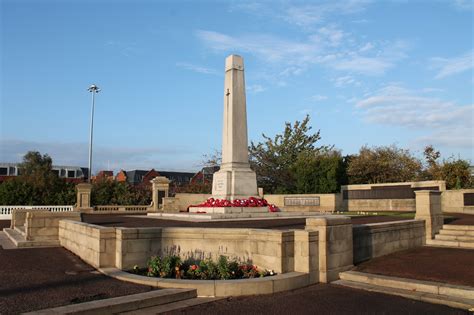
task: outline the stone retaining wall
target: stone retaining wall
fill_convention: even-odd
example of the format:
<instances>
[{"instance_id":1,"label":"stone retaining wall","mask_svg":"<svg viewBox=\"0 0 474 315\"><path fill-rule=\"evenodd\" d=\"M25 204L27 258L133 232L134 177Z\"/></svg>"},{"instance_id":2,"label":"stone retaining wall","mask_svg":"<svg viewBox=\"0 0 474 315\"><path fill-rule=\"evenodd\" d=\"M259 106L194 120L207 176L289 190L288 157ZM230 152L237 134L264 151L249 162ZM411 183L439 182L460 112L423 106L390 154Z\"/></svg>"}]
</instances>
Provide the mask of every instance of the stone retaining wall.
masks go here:
<instances>
[{"instance_id":1,"label":"stone retaining wall","mask_svg":"<svg viewBox=\"0 0 474 315\"><path fill-rule=\"evenodd\" d=\"M61 220L59 223L59 237L60 245L69 250L94 267L98 268L103 267L111 267L115 266L115 254L116 250L115 243L115 228L98 226L81 222L77 222L66 220Z\"/></svg>"},{"instance_id":2,"label":"stone retaining wall","mask_svg":"<svg viewBox=\"0 0 474 315\"><path fill-rule=\"evenodd\" d=\"M461 189L459 190L454 190L444 191L441 196L441 203L442 211L448 213L457 213L474 214L474 206L465 205L464 198L464 194L474 194L474 189Z\"/></svg>"},{"instance_id":3,"label":"stone retaining wall","mask_svg":"<svg viewBox=\"0 0 474 315\"><path fill-rule=\"evenodd\" d=\"M402 250L425 245L425 225L424 221L418 220L408 220L406 221L397 221L393 222L358 225L353 225L353 238L354 264L373 258L385 255Z\"/></svg>"},{"instance_id":4,"label":"stone retaining wall","mask_svg":"<svg viewBox=\"0 0 474 315\"><path fill-rule=\"evenodd\" d=\"M185 211L191 205L197 205L202 203L212 196L209 194L204 194L182 193L178 193L173 197L167 197L163 198L163 212L174 212Z\"/></svg>"},{"instance_id":5,"label":"stone retaining wall","mask_svg":"<svg viewBox=\"0 0 474 315\"><path fill-rule=\"evenodd\" d=\"M80 213L76 212L54 212L39 210L34 210L32 211L27 211L24 225L25 229L26 241L57 241L59 232L59 222L64 219L76 221L81 221Z\"/></svg>"}]
</instances>

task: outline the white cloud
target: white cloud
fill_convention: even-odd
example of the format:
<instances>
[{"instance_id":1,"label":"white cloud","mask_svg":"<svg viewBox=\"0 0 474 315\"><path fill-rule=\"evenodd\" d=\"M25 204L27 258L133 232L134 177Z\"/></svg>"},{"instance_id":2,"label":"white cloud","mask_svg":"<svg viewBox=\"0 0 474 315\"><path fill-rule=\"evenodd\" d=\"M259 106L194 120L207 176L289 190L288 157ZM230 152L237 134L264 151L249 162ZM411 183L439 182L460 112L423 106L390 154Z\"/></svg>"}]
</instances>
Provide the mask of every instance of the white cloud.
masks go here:
<instances>
[{"instance_id":1,"label":"white cloud","mask_svg":"<svg viewBox=\"0 0 474 315\"><path fill-rule=\"evenodd\" d=\"M334 0L330 1L321 2L317 4L305 5L301 6L293 5L288 6L282 17L289 23L305 27L324 22L328 17L336 14L339 15L344 15L351 14L363 11L366 5L372 1L365 0Z\"/></svg>"},{"instance_id":2,"label":"white cloud","mask_svg":"<svg viewBox=\"0 0 474 315\"><path fill-rule=\"evenodd\" d=\"M247 91L254 94L259 93L265 91L265 88L262 86L258 84L254 84L252 85L248 85L246 88Z\"/></svg>"},{"instance_id":3,"label":"white cloud","mask_svg":"<svg viewBox=\"0 0 474 315\"><path fill-rule=\"evenodd\" d=\"M356 80L353 76L347 75L348 76L343 76L330 80L333 82L334 82L335 87L342 87L354 85L355 86L360 86L361 84L360 82Z\"/></svg>"},{"instance_id":4,"label":"white cloud","mask_svg":"<svg viewBox=\"0 0 474 315\"><path fill-rule=\"evenodd\" d=\"M474 67L474 50L457 57L449 58L443 58L437 57L431 59L433 69L438 69L438 72L435 77L437 79L441 79L453 75L467 71Z\"/></svg>"},{"instance_id":5,"label":"white cloud","mask_svg":"<svg viewBox=\"0 0 474 315\"><path fill-rule=\"evenodd\" d=\"M378 124L385 125L399 126L414 129L425 130L429 135L419 139L420 141L430 139L433 143L444 144L451 141L451 145L462 146L466 147L472 144L474 104L464 105L460 105L434 97L426 96L427 90L416 91L407 89L398 85L389 85L379 90L363 99L358 100L355 105L357 109L361 111L366 121Z\"/></svg>"},{"instance_id":6,"label":"white cloud","mask_svg":"<svg viewBox=\"0 0 474 315\"><path fill-rule=\"evenodd\" d=\"M163 149L154 147L125 147L123 146L111 147L95 145L93 157L93 170L101 170L109 168L116 170L123 169L129 170L132 169L147 169L156 168L173 170L193 165L196 161L177 161L176 156L188 155L194 155L191 151L184 148L176 147ZM72 165L86 167L88 154L88 144L84 143L72 143L42 142L14 139L0 139L0 161L9 162L21 162L22 158L27 151L37 151L51 156L55 165Z\"/></svg>"},{"instance_id":7,"label":"white cloud","mask_svg":"<svg viewBox=\"0 0 474 315\"><path fill-rule=\"evenodd\" d=\"M250 53L266 64L271 64L271 69L279 69L278 75L284 77L290 75L298 75L313 65L321 65L334 70L350 72L367 75L381 75L394 66L396 62L406 57L407 44L402 41L370 43L371 49L360 52L359 48L367 45L354 44L354 38L346 38L346 34L334 26L329 26L320 29L303 40L291 40L265 34L255 34L232 36L212 31L200 30L196 32L197 37L207 46L216 51Z\"/></svg>"},{"instance_id":8,"label":"white cloud","mask_svg":"<svg viewBox=\"0 0 474 315\"><path fill-rule=\"evenodd\" d=\"M468 10L473 10L474 6L474 2L471 0L455 0L451 3L453 3L454 7L461 10L465 10L470 11Z\"/></svg>"},{"instance_id":9,"label":"white cloud","mask_svg":"<svg viewBox=\"0 0 474 315\"><path fill-rule=\"evenodd\" d=\"M323 95L322 95L316 94L318 95L314 95L310 97L311 100L317 102L324 101L322 100L327 100L328 98L327 96Z\"/></svg>"},{"instance_id":10,"label":"white cloud","mask_svg":"<svg viewBox=\"0 0 474 315\"><path fill-rule=\"evenodd\" d=\"M206 74L219 75L221 74L217 71L213 69L200 66L188 63L180 62L175 65L177 66L184 69L199 73Z\"/></svg>"}]
</instances>

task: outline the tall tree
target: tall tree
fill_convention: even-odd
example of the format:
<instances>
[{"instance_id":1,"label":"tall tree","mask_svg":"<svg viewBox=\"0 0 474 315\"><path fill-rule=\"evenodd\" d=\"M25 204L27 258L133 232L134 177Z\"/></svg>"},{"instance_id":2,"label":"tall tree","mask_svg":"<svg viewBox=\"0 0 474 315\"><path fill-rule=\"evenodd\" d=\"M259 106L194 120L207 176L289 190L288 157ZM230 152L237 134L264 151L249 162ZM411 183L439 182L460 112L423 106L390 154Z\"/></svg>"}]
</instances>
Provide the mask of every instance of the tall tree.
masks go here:
<instances>
[{"instance_id":1,"label":"tall tree","mask_svg":"<svg viewBox=\"0 0 474 315\"><path fill-rule=\"evenodd\" d=\"M315 133L311 133L312 128L309 124L310 119L309 115L302 121L297 121L293 124L286 122L283 134L277 134L272 138L263 134L264 141L256 144L252 141L249 150L249 155L251 166L257 174L257 178L259 187L263 187L265 192L276 193L294 193L298 191L295 172L295 164L300 154L316 154L322 151L331 149L329 146L316 146L317 141L321 139L319 130Z\"/></svg>"},{"instance_id":2,"label":"tall tree","mask_svg":"<svg viewBox=\"0 0 474 315\"><path fill-rule=\"evenodd\" d=\"M400 182L415 180L420 177L422 170L422 164L420 160L413 156L409 150L399 148L395 145L389 146L380 146L371 148L364 146L361 148L358 155L351 156L348 165L347 173L351 184L364 184L377 183Z\"/></svg>"}]
</instances>

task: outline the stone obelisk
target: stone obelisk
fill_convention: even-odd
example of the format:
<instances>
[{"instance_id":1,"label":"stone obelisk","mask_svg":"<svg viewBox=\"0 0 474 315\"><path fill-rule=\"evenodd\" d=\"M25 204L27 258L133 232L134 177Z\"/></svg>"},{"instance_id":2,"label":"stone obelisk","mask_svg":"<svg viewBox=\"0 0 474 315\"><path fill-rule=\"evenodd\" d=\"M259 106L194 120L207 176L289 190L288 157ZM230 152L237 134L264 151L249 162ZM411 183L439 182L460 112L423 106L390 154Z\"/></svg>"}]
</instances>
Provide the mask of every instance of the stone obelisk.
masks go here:
<instances>
[{"instance_id":1,"label":"stone obelisk","mask_svg":"<svg viewBox=\"0 0 474 315\"><path fill-rule=\"evenodd\" d=\"M243 57L236 55L231 55L226 58L225 65L224 104L223 127L222 152L222 162L220 170L214 174L213 179L212 194L214 198L232 200L259 196L258 195L256 176L255 172L250 169L248 154L247 118L244 70Z\"/></svg>"}]
</instances>

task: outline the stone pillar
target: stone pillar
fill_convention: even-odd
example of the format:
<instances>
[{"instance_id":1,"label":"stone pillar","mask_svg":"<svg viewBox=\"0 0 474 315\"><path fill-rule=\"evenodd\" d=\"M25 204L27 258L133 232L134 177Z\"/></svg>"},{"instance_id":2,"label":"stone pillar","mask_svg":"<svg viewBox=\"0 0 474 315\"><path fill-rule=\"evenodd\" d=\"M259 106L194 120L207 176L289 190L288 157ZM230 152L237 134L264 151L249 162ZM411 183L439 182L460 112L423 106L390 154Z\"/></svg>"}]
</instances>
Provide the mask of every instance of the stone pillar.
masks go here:
<instances>
[{"instance_id":1,"label":"stone pillar","mask_svg":"<svg viewBox=\"0 0 474 315\"><path fill-rule=\"evenodd\" d=\"M91 195L92 185L88 183L81 183L76 185L77 197L76 206L78 210L92 210L91 201Z\"/></svg>"},{"instance_id":2,"label":"stone pillar","mask_svg":"<svg viewBox=\"0 0 474 315\"><path fill-rule=\"evenodd\" d=\"M222 151L222 162L220 170L213 175L213 181L212 194L214 198L233 200L258 196L256 174L250 168L248 158L248 146L247 123L246 102L243 58L237 55L231 55L226 58L225 65L224 104L223 128Z\"/></svg>"},{"instance_id":3,"label":"stone pillar","mask_svg":"<svg viewBox=\"0 0 474 315\"><path fill-rule=\"evenodd\" d=\"M416 197L416 212L415 219L425 220L426 239L433 239L442 227L444 219L442 214L441 205L441 191L419 190L421 191L415 191Z\"/></svg>"},{"instance_id":4,"label":"stone pillar","mask_svg":"<svg viewBox=\"0 0 474 315\"><path fill-rule=\"evenodd\" d=\"M169 188L170 180L163 176L158 176L151 180L152 186L152 211L158 211L161 207L162 209L163 202L163 198L167 198L169 195Z\"/></svg>"},{"instance_id":5,"label":"stone pillar","mask_svg":"<svg viewBox=\"0 0 474 315\"><path fill-rule=\"evenodd\" d=\"M353 267L353 238L352 225L350 217L340 216L323 216L319 218L307 218L305 230L310 231L315 230L319 232L319 282L328 283L339 279L339 272L347 271Z\"/></svg>"},{"instance_id":6,"label":"stone pillar","mask_svg":"<svg viewBox=\"0 0 474 315\"><path fill-rule=\"evenodd\" d=\"M319 255L318 248L319 234L317 230L312 231L294 230L294 271L299 272L309 273L309 284L318 283L319 281Z\"/></svg>"}]
</instances>

